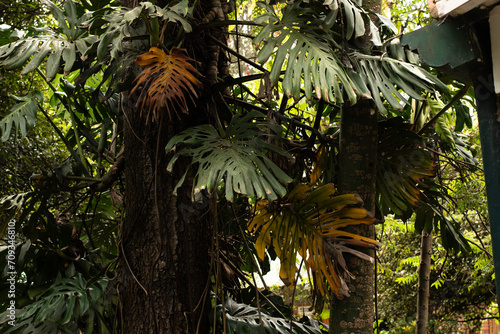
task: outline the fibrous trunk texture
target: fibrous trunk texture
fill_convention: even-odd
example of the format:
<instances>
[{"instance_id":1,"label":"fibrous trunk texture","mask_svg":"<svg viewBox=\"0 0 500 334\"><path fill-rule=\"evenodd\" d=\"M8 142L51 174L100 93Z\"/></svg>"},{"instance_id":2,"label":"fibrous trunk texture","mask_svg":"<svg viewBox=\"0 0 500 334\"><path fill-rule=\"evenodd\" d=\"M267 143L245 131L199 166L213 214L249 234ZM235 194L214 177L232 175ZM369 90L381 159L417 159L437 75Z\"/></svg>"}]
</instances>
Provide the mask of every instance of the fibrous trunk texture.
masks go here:
<instances>
[{"instance_id":1,"label":"fibrous trunk texture","mask_svg":"<svg viewBox=\"0 0 500 334\"><path fill-rule=\"evenodd\" d=\"M166 166L173 154L165 151L166 144L171 137L190 127L207 122L207 101L201 101L208 93L199 92L200 99L196 106L190 106L189 114L182 114L181 119L168 119L165 114L162 120L148 123L140 114L135 103L136 95L122 94L122 106L124 122L125 187L125 218L122 224L120 239L120 258L116 283L119 299L120 333L162 334L209 333L208 313L210 306L210 298L208 294L210 253L213 236L213 223L208 200L194 204L191 199L193 175L189 172L183 184L174 195L174 189L188 167L189 162L181 158L176 163L172 172L168 172ZM192 40L192 35L183 46L197 60L204 77L208 78L215 55L206 52L208 38ZM213 0L212 3L199 3L194 14L200 20L211 10L216 10L214 3L221 3ZM122 5L132 8L138 4L138 0L122 0ZM156 5L163 7L168 4L169 0L157 0ZM203 84L206 89L210 84L207 78ZM217 60L220 67L221 57L218 53Z\"/></svg>"},{"instance_id":2,"label":"fibrous trunk texture","mask_svg":"<svg viewBox=\"0 0 500 334\"><path fill-rule=\"evenodd\" d=\"M356 193L363 199L365 209L374 213L375 205L375 193L377 146L377 114L370 101L361 99L356 105L343 108L341 116L341 127L339 155L338 188L341 193ZM346 262L351 273L354 277L348 284L350 297L339 299L333 296L330 308L330 334L373 333L373 320L374 310L373 297L374 269L373 264L358 257L345 254ZM365 225L353 226L349 231L370 238L375 238L374 227ZM368 254L373 256L373 250L359 249Z\"/></svg>"},{"instance_id":3,"label":"fibrous trunk texture","mask_svg":"<svg viewBox=\"0 0 500 334\"><path fill-rule=\"evenodd\" d=\"M160 131L160 123L146 123L144 118L140 117L133 103L125 98L123 109L126 115L124 139L126 197L125 202L126 212L121 231L121 238L119 275L117 287L120 299L120 318L123 333L165 334L182 333L195 333L200 319L200 333L208 332L206 317L202 316L203 307L207 311L203 297L208 278L209 248L211 240L208 203L191 203L191 185L188 177L184 186L177 191L177 195L173 195L174 188L187 167L182 161L178 162L173 173L167 172L166 167L169 158L164 149L168 138L179 131L171 126L163 126ZM174 122L178 125L183 122Z\"/></svg>"}]
</instances>

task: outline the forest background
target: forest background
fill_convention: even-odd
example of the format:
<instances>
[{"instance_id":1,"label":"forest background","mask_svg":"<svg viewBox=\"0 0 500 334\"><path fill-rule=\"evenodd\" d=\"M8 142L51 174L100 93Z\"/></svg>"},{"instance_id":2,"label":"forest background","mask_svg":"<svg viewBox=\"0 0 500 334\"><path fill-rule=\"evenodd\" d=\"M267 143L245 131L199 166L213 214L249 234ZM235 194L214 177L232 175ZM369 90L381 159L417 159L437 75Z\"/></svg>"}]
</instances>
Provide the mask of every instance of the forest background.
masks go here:
<instances>
[{"instance_id":1,"label":"forest background","mask_svg":"<svg viewBox=\"0 0 500 334\"><path fill-rule=\"evenodd\" d=\"M142 52L128 55L112 38L138 40L148 45L160 45L159 33L166 35L167 24L153 5L130 12L124 20L142 27L148 35L146 42L113 20L100 27L100 39L79 32L78 28L93 29L104 23L91 16L114 2L84 1L73 4L18 0L9 5L0 4L0 47L28 38L64 35L67 40L77 41L75 50L83 55L69 64L72 55L49 44L47 53L27 54L25 59L8 58L8 48L1 49L0 124L2 139L0 146L0 203L2 242L0 262L2 269L0 312L8 320L9 263L8 224L13 218L18 222L15 249L17 327L2 326L0 332L73 332L97 333L120 332L124 318L117 281L127 263L120 257L123 236L124 200L126 186L122 148L125 123L134 121L119 113L123 101L117 93L134 89L126 70L149 46L142 47ZM207 50L226 54L227 72L223 82L220 68L211 90L225 92L213 98L213 104L224 105L217 117L209 105L207 124L224 135L246 131L246 141L266 137L255 144L263 154L252 161L241 162L241 169L258 166L258 174L249 177L256 183L265 178L263 195L255 184L245 190L238 183L228 191L227 179L210 184L210 174L187 175L187 198L191 198L191 182L196 189L210 189L217 194L218 205L203 202L202 212L209 210L218 223L207 230L213 232L205 265L211 272L207 308L213 308L205 325L215 331L245 325L258 333L255 321L301 333L314 333L321 330L311 318L289 323L292 305L285 305L278 296L254 289L255 277L267 273L271 259L279 257L284 281L311 286L318 319L331 311L324 311L325 294L321 290L342 290L343 284L332 284L312 265L286 257L279 247L250 232L246 222L261 224L251 216L278 197L291 201L306 189L321 189L337 178L338 143L342 98L321 99L321 91L290 84L296 78L273 69L279 58L279 46L262 32L273 11L252 1L236 2L237 11L210 27L224 26L224 20L233 20L224 33L231 37L221 46L214 42ZM379 160L377 211L368 214L376 218L375 239L381 243L374 252L375 292L375 316L373 330L379 333L406 333L416 331L418 286L422 233L432 232L428 333L477 332L485 319L498 319L490 238L473 91L468 86L427 69L441 80L440 84L426 77L419 83L405 72L415 94L381 91L383 98L374 98L374 85L359 87L355 98L370 93L379 112L379 156L403 157L408 146L426 154L423 161L409 161L417 176L400 194L390 195L390 183L405 183L404 172L401 180L383 172L392 169ZM382 11L392 22L377 19L384 42L374 53L381 59L382 50L410 62L417 58L398 44L398 36L430 23L425 0L383 2ZM190 142L193 150L179 151L207 166L216 164L202 160L213 151L198 152L200 142L213 139L217 148L222 144L210 129L200 128L204 136L179 131L163 144L169 149ZM169 25L183 25L165 48L171 50L190 27L187 3L181 2L163 12ZM172 121L183 115L182 106L194 107L178 93L175 105L163 104ZM356 32L362 26L354 24L344 47L363 51L368 46ZM139 291L151 291L145 279L134 277ZM310 277L294 278L298 268L308 265ZM144 111L151 124L160 120L153 105L151 115ZM161 135L151 136L154 160ZM276 3L279 19L284 19L287 6ZM197 88L197 79L184 84L187 92ZM373 58L359 56L376 69L382 71ZM349 219L367 219L365 210L361 218L353 208ZM206 69L203 82L205 88L212 72ZM350 276L341 270L335 269L341 279ZM291 73L285 59L282 72ZM185 65L193 77L198 70ZM396 82L399 91L408 82ZM204 124L205 120L196 119L191 123ZM250 126L240 120L254 119ZM271 115L270 109L285 111ZM153 178L143 184L160 182ZM121 66L112 67L117 58ZM183 47L197 48L186 42ZM133 133L141 141L142 133Z\"/></svg>"}]
</instances>

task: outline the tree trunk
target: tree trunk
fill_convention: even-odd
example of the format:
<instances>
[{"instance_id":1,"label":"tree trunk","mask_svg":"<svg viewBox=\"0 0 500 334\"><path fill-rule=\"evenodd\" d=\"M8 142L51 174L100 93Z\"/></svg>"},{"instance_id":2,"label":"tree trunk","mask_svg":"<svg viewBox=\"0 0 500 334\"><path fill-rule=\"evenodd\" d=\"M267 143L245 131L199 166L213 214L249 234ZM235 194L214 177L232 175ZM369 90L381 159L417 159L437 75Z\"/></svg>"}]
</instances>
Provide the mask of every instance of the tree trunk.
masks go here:
<instances>
[{"instance_id":1,"label":"tree trunk","mask_svg":"<svg viewBox=\"0 0 500 334\"><path fill-rule=\"evenodd\" d=\"M189 161L182 159L177 161L172 172L167 172L166 167L172 155L165 152L165 146L170 138L185 129L206 121L206 111L199 107L190 109L188 114L179 113L182 119L169 120L165 111L162 121L146 122L146 117L141 117L134 102L139 93L128 98L127 93L122 94L122 108L124 116L124 154L126 162L125 173L125 217L122 224L120 239L120 257L118 269L117 290L119 294L119 332L124 333L161 334L209 333L208 313L210 306L209 289L206 289L209 279L210 248L212 240L212 224L208 200L198 204L191 201L193 174L188 174L182 187L173 193L175 187L188 167ZM137 6L138 0L122 0L122 5L129 7ZM155 2L160 6L165 6L169 0ZM210 60L206 57L201 60L207 65Z\"/></svg>"},{"instance_id":2,"label":"tree trunk","mask_svg":"<svg viewBox=\"0 0 500 334\"><path fill-rule=\"evenodd\" d=\"M211 239L208 203L191 203L191 181L188 177L175 196L172 191L187 167L182 161L178 161L172 174L165 171L169 157L165 152L165 146L169 138L186 126L185 121L169 122L164 119L163 123L176 123L176 129L172 125L160 127L158 123L146 123L130 100L124 98L123 109L126 116L124 138L126 167L125 172L126 194L125 202L126 212L121 231L120 261L118 287L122 333L169 333L195 333L201 316L200 333L208 333L207 318L203 316L203 297L208 278L209 250Z\"/></svg>"},{"instance_id":3,"label":"tree trunk","mask_svg":"<svg viewBox=\"0 0 500 334\"><path fill-rule=\"evenodd\" d=\"M431 265L432 243L433 240L432 233L427 233L424 228L422 231L420 265L418 271L418 285L417 308L416 334L427 334L428 316L429 295L430 281L430 269Z\"/></svg>"},{"instance_id":4,"label":"tree trunk","mask_svg":"<svg viewBox=\"0 0 500 334\"><path fill-rule=\"evenodd\" d=\"M382 7L382 3L381 0L362 0L362 7L366 9L368 9L380 14L381 12Z\"/></svg>"},{"instance_id":5,"label":"tree trunk","mask_svg":"<svg viewBox=\"0 0 500 334\"><path fill-rule=\"evenodd\" d=\"M375 209L375 193L377 146L377 128L378 124L377 113L370 100L361 100L356 105L349 107L344 107L341 115L338 184L339 192L344 193L356 193L363 199L365 209L373 213ZM348 284L351 296L340 300L333 295L330 307L330 333L334 334L349 333L373 333L373 296L374 268L372 263L349 254L345 254L346 262L351 273L356 277ZM361 225L353 227L348 231L371 238L375 238L374 226ZM360 249L368 254L373 256L373 250Z\"/></svg>"},{"instance_id":6,"label":"tree trunk","mask_svg":"<svg viewBox=\"0 0 500 334\"><path fill-rule=\"evenodd\" d=\"M338 188L341 193L356 193L364 200L364 208L375 214L376 169L378 134L378 114L370 100L360 100L353 106L344 107L341 114L339 159ZM346 333L350 334L357 333L364 334L373 333L374 312L373 293L374 278L375 272L372 264L355 256L345 254L346 259L349 269L354 276L353 281L349 284L350 296L341 300L332 295L330 306L330 328L329 333L334 334ZM349 230L354 233L375 239L375 233L374 226L358 225ZM362 0L363 8L374 12L381 13L382 0ZM368 35L363 38L359 38L355 41L362 50L368 42ZM374 250L361 249L372 257L374 257Z\"/></svg>"}]
</instances>

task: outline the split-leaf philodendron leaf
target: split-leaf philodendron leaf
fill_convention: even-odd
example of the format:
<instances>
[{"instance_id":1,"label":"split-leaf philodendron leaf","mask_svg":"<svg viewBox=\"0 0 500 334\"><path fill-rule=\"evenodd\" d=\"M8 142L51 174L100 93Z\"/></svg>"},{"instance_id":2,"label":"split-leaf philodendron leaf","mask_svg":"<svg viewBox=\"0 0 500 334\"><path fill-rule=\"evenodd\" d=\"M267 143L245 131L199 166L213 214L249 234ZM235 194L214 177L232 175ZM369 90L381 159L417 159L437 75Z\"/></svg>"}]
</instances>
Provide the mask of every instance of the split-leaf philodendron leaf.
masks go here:
<instances>
[{"instance_id":1,"label":"split-leaf philodendron leaf","mask_svg":"<svg viewBox=\"0 0 500 334\"><path fill-rule=\"evenodd\" d=\"M354 194L335 195L335 190L333 184L328 184L314 189L304 184L298 184L295 189L291 191L285 199L276 202L260 201L255 205L255 216L248 224L248 230L258 235L255 245L259 259L264 259L265 251L272 246L276 254L281 260L280 278L286 283L293 284L297 270L297 254L302 257L317 290L324 296L327 292L327 285L338 296L348 296L349 292L344 277L348 272L342 253L350 253L372 262L372 258L350 247L351 246L374 247L378 245L378 241L345 231L344 227L352 225L374 223L374 219L368 216L367 211L360 207L362 200Z\"/></svg>"}]
</instances>

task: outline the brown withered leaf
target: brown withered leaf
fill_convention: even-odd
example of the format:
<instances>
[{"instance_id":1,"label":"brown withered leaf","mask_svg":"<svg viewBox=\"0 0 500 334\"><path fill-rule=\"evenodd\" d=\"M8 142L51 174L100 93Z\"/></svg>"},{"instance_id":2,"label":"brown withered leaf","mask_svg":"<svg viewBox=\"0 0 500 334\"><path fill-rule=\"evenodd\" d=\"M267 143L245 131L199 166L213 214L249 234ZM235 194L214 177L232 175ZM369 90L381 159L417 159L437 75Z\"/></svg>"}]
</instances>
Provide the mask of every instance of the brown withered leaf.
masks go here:
<instances>
[{"instance_id":1,"label":"brown withered leaf","mask_svg":"<svg viewBox=\"0 0 500 334\"><path fill-rule=\"evenodd\" d=\"M140 107L141 115L145 114L148 121L150 118L154 121L159 119L159 112L165 108L171 121L173 112L179 118L178 110L187 113L187 106L186 95L194 102L193 97L197 97L195 87L200 87L201 83L195 76L202 76L191 63L196 62L185 54L185 50L173 47L168 54L156 47L151 47L149 51L137 57L136 62L139 66L147 66L137 77L134 81L136 84L129 94L131 94L143 84L142 91L136 104Z\"/></svg>"}]
</instances>

